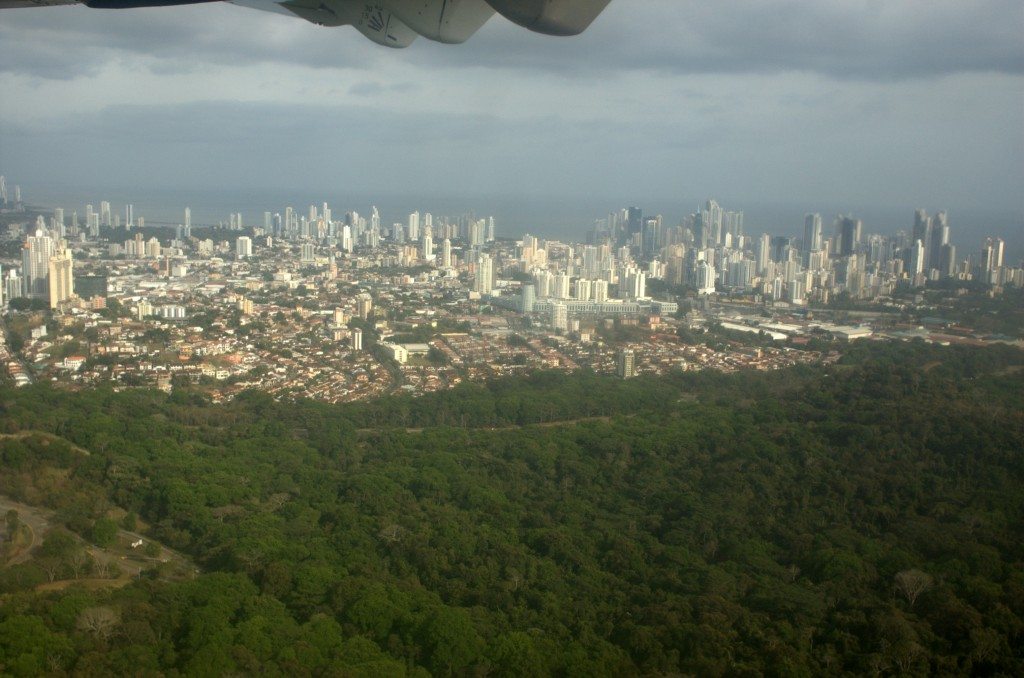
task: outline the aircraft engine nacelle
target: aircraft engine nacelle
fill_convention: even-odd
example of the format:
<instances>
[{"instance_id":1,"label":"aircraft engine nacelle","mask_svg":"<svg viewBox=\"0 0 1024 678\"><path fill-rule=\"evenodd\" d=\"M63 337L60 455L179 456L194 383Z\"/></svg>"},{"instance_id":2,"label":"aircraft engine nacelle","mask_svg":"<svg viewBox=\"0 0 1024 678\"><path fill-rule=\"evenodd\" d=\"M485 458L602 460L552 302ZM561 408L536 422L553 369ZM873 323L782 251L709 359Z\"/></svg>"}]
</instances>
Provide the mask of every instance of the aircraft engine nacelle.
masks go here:
<instances>
[{"instance_id":1,"label":"aircraft engine nacelle","mask_svg":"<svg viewBox=\"0 0 1024 678\"><path fill-rule=\"evenodd\" d=\"M584 31L603 10L611 0L486 0L494 9L508 19L531 30L549 35L562 36L576 35Z\"/></svg>"}]
</instances>

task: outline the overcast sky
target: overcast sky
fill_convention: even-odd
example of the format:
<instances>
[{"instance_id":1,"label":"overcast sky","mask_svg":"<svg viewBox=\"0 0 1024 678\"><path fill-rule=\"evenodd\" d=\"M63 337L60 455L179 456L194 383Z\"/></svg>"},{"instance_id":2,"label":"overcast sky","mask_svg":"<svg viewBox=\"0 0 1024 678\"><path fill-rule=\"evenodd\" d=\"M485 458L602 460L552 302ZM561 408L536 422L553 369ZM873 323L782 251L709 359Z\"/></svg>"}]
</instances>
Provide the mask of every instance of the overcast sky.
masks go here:
<instances>
[{"instance_id":1,"label":"overcast sky","mask_svg":"<svg viewBox=\"0 0 1024 678\"><path fill-rule=\"evenodd\" d=\"M563 39L535 35L496 16L464 46L445 46L421 39L404 51L378 47L350 28L321 28L300 20L222 4L120 11L65 7L0 11L0 171L26 186L261 188L417 194L617 196L622 200L717 195L737 201L984 207L1017 212L1024 210L1024 8L1020 0L720 0L615 0L582 37Z\"/></svg>"}]
</instances>

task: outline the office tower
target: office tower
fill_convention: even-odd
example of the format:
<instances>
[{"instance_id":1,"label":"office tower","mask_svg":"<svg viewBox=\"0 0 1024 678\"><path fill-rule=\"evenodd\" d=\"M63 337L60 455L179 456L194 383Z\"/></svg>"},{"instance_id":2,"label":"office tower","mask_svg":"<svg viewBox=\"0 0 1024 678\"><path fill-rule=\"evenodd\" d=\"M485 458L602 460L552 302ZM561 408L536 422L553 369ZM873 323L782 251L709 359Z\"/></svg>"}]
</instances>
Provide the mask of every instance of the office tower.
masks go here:
<instances>
[{"instance_id":1,"label":"office tower","mask_svg":"<svg viewBox=\"0 0 1024 678\"><path fill-rule=\"evenodd\" d=\"M445 238L442 244L442 268L447 269L452 267L451 245L451 241L449 238Z\"/></svg>"},{"instance_id":2,"label":"office tower","mask_svg":"<svg viewBox=\"0 0 1024 678\"><path fill-rule=\"evenodd\" d=\"M125 208L125 228L130 229L133 223L134 219L134 213L132 204L127 204Z\"/></svg>"},{"instance_id":3,"label":"office tower","mask_svg":"<svg viewBox=\"0 0 1024 678\"><path fill-rule=\"evenodd\" d=\"M947 244L942 247L938 268L942 277L951 277L955 275L956 271L956 247L951 244Z\"/></svg>"},{"instance_id":4,"label":"office tower","mask_svg":"<svg viewBox=\"0 0 1024 678\"><path fill-rule=\"evenodd\" d=\"M418 211L411 213L408 217L408 221L407 236L410 241L417 241L420 237L420 213Z\"/></svg>"},{"instance_id":5,"label":"office tower","mask_svg":"<svg viewBox=\"0 0 1024 678\"><path fill-rule=\"evenodd\" d=\"M932 225L931 220L924 209L915 209L914 219L911 236L911 245L916 241L921 241L925 246L930 240L930 233Z\"/></svg>"},{"instance_id":6,"label":"office tower","mask_svg":"<svg viewBox=\"0 0 1024 678\"><path fill-rule=\"evenodd\" d=\"M822 222L821 215L817 213L810 213L805 216L805 222L803 248L805 252L816 252L821 250L822 246Z\"/></svg>"},{"instance_id":7,"label":"office tower","mask_svg":"<svg viewBox=\"0 0 1024 678\"><path fill-rule=\"evenodd\" d=\"M757 271L758 275L763 275L767 269L771 259L771 236L767 233L763 233L758 241L757 258Z\"/></svg>"},{"instance_id":8,"label":"office tower","mask_svg":"<svg viewBox=\"0 0 1024 678\"><path fill-rule=\"evenodd\" d=\"M924 272L925 264L925 251L923 241L918 239L911 245L910 268L910 273L912 277L916 276Z\"/></svg>"},{"instance_id":9,"label":"office tower","mask_svg":"<svg viewBox=\"0 0 1024 678\"><path fill-rule=\"evenodd\" d=\"M184 223L183 225L187 228L191 228L191 211L189 206L184 209ZM264 214L269 214L268 212Z\"/></svg>"},{"instance_id":10,"label":"office tower","mask_svg":"<svg viewBox=\"0 0 1024 678\"><path fill-rule=\"evenodd\" d=\"M54 213L53 218L54 226L53 230L62 236L65 234L64 228L65 228L64 218L65 219L64 209L59 207L54 209Z\"/></svg>"},{"instance_id":11,"label":"office tower","mask_svg":"<svg viewBox=\"0 0 1024 678\"><path fill-rule=\"evenodd\" d=\"M101 201L100 204L99 220L101 225L107 227L113 226L111 205L109 201Z\"/></svg>"},{"instance_id":12,"label":"office tower","mask_svg":"<svg viewBox=\"0 0 1024 678\"><path fill-rule=\"evenodd\" d=\"M635 359L635 355L633 349L625 348L618 351L617 362L617 373L620 378L627 379L636 376Z\"/></svg>"},{"instance_id":13,"label":"office tower","mask_svg":"<svg viewBox=\"0 0 1024 678\"><path fill-rule=\"evenodd\" d=\"M493 289L493 263L491 257L486 254L481 254L476 266L476 276L474 282L474 290L482 295L486 295L491 293Z\"/></svg>"},{"instance_id":14,"label":"office tower","mask_svg":"<svg viewBox=\"0 0 1024 678\"><path fill-rule=\"evenodd\" d=\"M930 239L929 248L926 258L928 269L941 269L942 253L942 248L949 244L950 230L946 211L939 211L931 220Z\"/></svg>"},{"instance_id":15,"label":"office tower","mask_svg":"<svg viewBox=\"0 0 1024 678\"><path fill-rule=\"evenodd\" d=\"M363 333L362 329L358 328L354 328L352 331L351 341L352 343L352 349L355 351L361 351L363 348Z\"/></svg>"},{"instance_id":16,"label":"office tower","mask_svg":"<svg viewBox=\"0 0 1024 678\"><path fill-rule=\"evenodd\" d=\"M48 264L48 292L50 308L55 309L63 302L72 297L74 293L73 268L72 256L70 250L64 250L50 257Z\"/></svg>"},{"instance_id":17,"label":"office tower","mask_svg":"<svg viewBox=\"0 0 1024 678\"><path fill-rule=\"evenodd\" d=\"M424 261L430 261L434 259L432 229L430 226L426 226L423 231L423 235L421 251L421 256Z\"/></svg>"},{"instance_id":18,"label":"office tower","mask_svg":"<svg viewBox=\"0 0 1024 678\"><path fill-rule=\"evenodd\" d=\"M528 283L522 285L521 296L521 309L523 314L528 314L533 312L536 298L536 294L535 285Z\"/></svg>"},{"instance_id":19,"label":"office tower","mask_svg":"<svg viewBox=\"0 0 1024 678\"><path fill-rule=\"evenodd\" d=\"M252 239L246 236L240 236L236 241L236 255L239 259L251 257L252 255Z\"/></svg>"},{"instance_id":20,"label":"office tower","mask_svg":"<svg viewBox=\"0 0 1024 678\"><path fill-rule=\"evenodd\" d=\"M641 208L632 206L627 209L626 221L627 220L628 235L631 236L642 231L643 223L643 213Z\"/></svg>"},{"instance_id":21,"label":"office tower","mask_svg":"<svg viewBox=\"0 0 1024 678\"><path fill-rule=\"evenodd\" d=\"M52 238L44 234L42 230L37 230L36 235L27 237L22 252L22 273L25 296L38 299L49 299L49 260L53 256L55 248Z\"/></svg>"},{"instance_id":22,"label":"office tower","mask_svg":"<svg viewBox=\"0 0 1024 678\"><path fill-rule=\"evenodd\" d=\"M272 214L268 211L263 212L263 227L265 232L269 234L273 232L273 225Z\"/></svg>"},{"instance_id":23,"label":"office tower","mask_svg":"<svg viewBox=\"0 0 1024 678\"><path fill-rule=\"evenodd\" d=\"M854 254L861 239L862 222L850 216L839 215L836 220L836 234L837 246L836 256L844 257Z\"/></svg>"}]
</instances>

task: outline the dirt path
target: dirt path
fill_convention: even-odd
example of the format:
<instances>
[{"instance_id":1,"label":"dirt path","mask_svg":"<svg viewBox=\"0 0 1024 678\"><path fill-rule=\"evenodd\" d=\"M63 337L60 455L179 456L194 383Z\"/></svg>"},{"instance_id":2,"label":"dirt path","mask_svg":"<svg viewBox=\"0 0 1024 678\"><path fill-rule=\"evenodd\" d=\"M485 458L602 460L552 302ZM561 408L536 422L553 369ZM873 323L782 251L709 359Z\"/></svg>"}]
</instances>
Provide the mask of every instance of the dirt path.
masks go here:
<instances>
[{"instance_id":1,"label":"dirt path","mask_svg":"<svg viewBox=\"0 0 1024 678\"><path fill-rule=\"evenodd\" d=\"M7 497L0 495L0 516L12 509L18 512L19 520L30 530L30 538L29 543L19 550L17 554L7 561L7 565L22 563L29 559L32 549L39 545L50 529L50 524L49 520L52 513L45 510L19 503Z\"/></svg>"},{"instance_id":2,"label":"dirt path","mask_svg":"<svg viewBox=\"0 0 1024 678\"><path fill-rule=\"evenodd\" d=\"M615 416L630 417L634 415L609 415L607 416L596 416L546 422L537 422L519 425L515 424L487 427L451 427L459 430L476 431L497 431L517 429L540 428L553 428L593 422L610 422ZM355 430L357 434L365 434L390 429L384 428L364 428ZM424 428L424 427L408 428L401 429L407 433L420 433L437 427Z\"/></svg>"},{"instance_id":3,"label":"dirt path","mask_svg":"<svg viewBox=\"0 0 1024 678\"><path fill-rule=\"evenodd\" d=\"M35 436L41 437L51 441L59 441L68 445L74 451L86 456L90 456L89 451L74 444L66 439L46 432L40 431L29 430L27 431L20 431L16 433L0 434L0 440L9 439L23 439Z\"/></svg>"}]
</instances>

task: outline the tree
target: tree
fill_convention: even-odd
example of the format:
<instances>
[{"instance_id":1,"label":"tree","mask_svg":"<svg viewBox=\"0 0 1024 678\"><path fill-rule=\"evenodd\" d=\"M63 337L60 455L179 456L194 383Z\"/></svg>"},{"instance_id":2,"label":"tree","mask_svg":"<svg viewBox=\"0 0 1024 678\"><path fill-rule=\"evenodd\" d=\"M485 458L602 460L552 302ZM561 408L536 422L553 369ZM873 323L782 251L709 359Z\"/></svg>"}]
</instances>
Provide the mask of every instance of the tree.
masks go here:
<instances>
[{"instance_id":1,"label":"tree","mask_svg":"<svg viewBox=\"0 0 1024 678\"><path fill-rule=\"evenodd\" d=\"M80 614L76 623L77 628L90 634L106 642L113 634L120 620L118 614L110 607L101 606L84 609Z\"/></svg>"},{"instance_id":2,"label":"tree","mask_svg":"<svg viewBox=\"0 0 1024 678\"><path fill-rule=\"evenodd\" d=\"M109 518L104 517L97 520L91 529L90 534L92 541L97 545L103 548L107 548L115 543L118 533L118 527L115 521Z\"/></svg>"},{"instance_id":3,"label":"tree","mask_svg":"<svg viewBox=\"0 0 1024 678\"><path fill-rule=\"evenodd\" d=\"M897 590L905 596L910 606L913 607L919 596L932 585L933 579L930 575L922 571L914 569L900 571L895 577L895 586Z\"/></svg>"}]
</instances>

